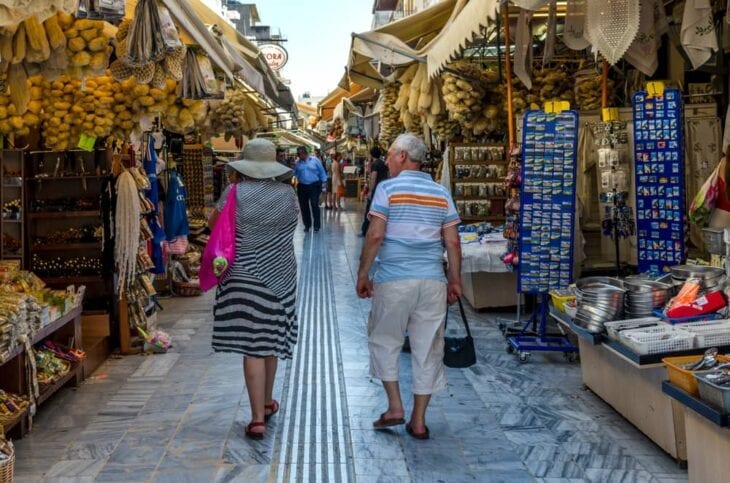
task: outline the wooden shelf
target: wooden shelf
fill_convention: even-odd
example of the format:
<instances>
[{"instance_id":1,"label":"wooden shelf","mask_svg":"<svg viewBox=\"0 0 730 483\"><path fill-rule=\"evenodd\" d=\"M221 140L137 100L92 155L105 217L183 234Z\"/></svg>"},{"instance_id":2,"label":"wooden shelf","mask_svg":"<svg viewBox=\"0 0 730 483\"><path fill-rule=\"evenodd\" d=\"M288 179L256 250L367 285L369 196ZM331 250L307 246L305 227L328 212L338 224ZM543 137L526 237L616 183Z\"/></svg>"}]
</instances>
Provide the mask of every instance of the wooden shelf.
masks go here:
<instances>
[{"instance_id":1,"label":"wooden shelf","mask_svg":"<svg viewBox=\"0 0 730 483\"><path fill-rule=\"evenodd\" d=\"M505 220L505 215L498 215L476 216L468 216L460 216L461 221L496 221Z\"/></svg>"},{"instance_id":2,"label":"wooden shelf","mask_svg":"<svg viewBox=\"0 0 730 483\"><path fill-rule=\"evenodd\" d=\"M457 183L503 183L505 180L505 178L498 178L476 177L470 177L466 178L456 178L452 181L456 184Z\"/></svg>"},{"instance_id":3,"label":"wooden shelf","mask_svg":"<svg viewBox=\"0 0 730 483\"><path fill-rule=\"evenodd\" d=\"M93 175L79 176L75 175L73 176L58 176L38 177L38 176L25 180L29 182L36 181L48 181L71 180L84 180L82 179L91 180L103 179L110 175Z\"/></svg>"},{"instance_id":4,"label":"wooden shelf","mask_svg":"<svg viewBox=\"0 0 730 483\"><path fill-rule=\"evenodd\" d=\"M72 218L79 218L100 217L100 214L98 210L88 211L72 211L50 212L38 212L30 213L29 217L32 219L42 219L61 218L65 219Z\"/></svg>"},{"instance_id":5,"label":"wooden shelf","mask_svg":"<svg viewBox=\"0 0 730 483\"><path fill-rule=\"evenodd\" d=\"M95 249L101 249L101 242L79 242L77 243L70 243L48 244L41 244L33 245L29 248L31 252L38 251L53 251L72 250Z\"/></svg>"},{"instance_id":6,"label":"wooden shelf","mask_svg":"<svg viewBox=\"0 0 730 483\"><path fill-rule=\"evenodd\" d=\"M72 284L76 285L80 284L101 283L105 283L105 281L101 275L93 276L85 275L87 276L83 276L53 277L41 277L42 280L47 283L56 285L61 284L69 285Z\"/></svg>"},{"instance_id":7,"label":"wooden shelf","mask_svg":"<svg viewBox=\"0 0 730 483\"><path fill-rule=\"evenodd\" d=\"M4 434L8 433L28 415L29 407L23 411L14 419L8 421L2 424Z\"/></svg>"},{"instance_id":8,"label":"wooden shelf","mask_svg":"<svg viewBox=\"0 0 730 483\"><path fill-rule=\"evenodd\" d=\"M40 405L72 379L77 377L79 371L82 367L82 363L76 362L71 364L71 368L69 372L52 384L44 385L40 391L40 394L37 400L37 404Z\"/></svg>"},{"instance_id":9,"label":"wooden shelf","mask_svg":"<svg viewBox=\"0 0 730 483\"><path fill-rule=\"evenodd\" d=\"M22 223L22 220L8 219L2 219L2 223Z\"/></svg>"},{"instance_id":10,"label":"wooden shelf","mask_svg":"<svg viewBox=\"0 0 730 483\"><path fill-rule=\"evenodd\" d=\"M463 201L479 201L500 200L504 200L509 199L505 196L487 196L483 197L479 196L454 196L454 200Z\"/></svg>"},{"instance_id":11,"label":"wooden shelf","mask_svg":"<svg viewBox=\"0 0 730 483\"><path fill-rule=\"evenodd\" d=\"M454 166L461 165L483 165L481 164L490 165L505 165L509 162L503 159L501 160L474 160L450 161Z\"/></svg>"},{"instance_id":12,"label":"wooden shelf","mask_svg":"<svg viewBox=\"0 0 730 483\"><path fill-rule=\"evenodd\" d=\"M33 337L31 341L31 345L34 345L46 338L60 328L81 315L81 307L76 307L67 313L39 330ZM1 366L24 351L24 345L18 345L8 356L5 360L0 361Z\"/></svg>"}]
</instances>

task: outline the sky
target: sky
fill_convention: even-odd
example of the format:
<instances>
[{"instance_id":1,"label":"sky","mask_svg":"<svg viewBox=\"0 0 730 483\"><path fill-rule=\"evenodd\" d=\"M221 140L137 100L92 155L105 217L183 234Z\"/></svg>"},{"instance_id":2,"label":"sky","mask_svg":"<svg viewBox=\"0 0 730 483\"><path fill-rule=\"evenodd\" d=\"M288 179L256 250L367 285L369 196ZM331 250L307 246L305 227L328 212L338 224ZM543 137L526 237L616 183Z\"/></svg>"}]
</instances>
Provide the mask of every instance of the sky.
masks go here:
<instances>
[{"instance_id":1,"label":"sky","mask_svg":"<svg viewBox=\"0 0 730 483\"><path fill-rule=\"evenodd\" d=\"M290 80L292 92L296 100L305 92L309 92L311 96L324 96L336 87L343 74L348 57L352 32L363 32L371 29L373 0L259 0L256 4L261 20L260 25L270 25L272 33L280 32L287 41L283 44L289 55L288 64L282 69L281 76Z\"/></svg>"}]
</instances>

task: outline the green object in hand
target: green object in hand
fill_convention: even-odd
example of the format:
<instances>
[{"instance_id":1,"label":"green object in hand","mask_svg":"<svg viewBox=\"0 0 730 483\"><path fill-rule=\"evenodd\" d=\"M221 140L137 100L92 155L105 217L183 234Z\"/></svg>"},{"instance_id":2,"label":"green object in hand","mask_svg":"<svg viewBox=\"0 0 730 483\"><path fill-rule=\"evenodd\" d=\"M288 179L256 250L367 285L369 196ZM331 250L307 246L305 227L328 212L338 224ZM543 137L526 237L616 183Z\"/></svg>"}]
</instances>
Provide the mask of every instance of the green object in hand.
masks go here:
<instances>
[{"instance_id":1,"label":"green object in hand","mask_svg":"<svg viewBox=\"0 0 730 483\"><path fill-rule=\"evenodd\" d=\"M216 277L220 277L224 274L228 267L228 261L223 257L218 256L213 261L213 271Z\"/></svg>"}]
</instances>

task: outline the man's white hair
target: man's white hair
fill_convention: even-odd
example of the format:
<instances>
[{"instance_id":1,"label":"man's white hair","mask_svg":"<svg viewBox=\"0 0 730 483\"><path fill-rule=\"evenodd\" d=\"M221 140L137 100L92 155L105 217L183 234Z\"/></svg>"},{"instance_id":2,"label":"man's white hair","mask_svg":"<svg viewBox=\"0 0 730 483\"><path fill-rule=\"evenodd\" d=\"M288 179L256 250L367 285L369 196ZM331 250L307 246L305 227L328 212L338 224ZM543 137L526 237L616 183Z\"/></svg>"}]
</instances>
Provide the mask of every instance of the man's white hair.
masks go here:
<instances>
[{"instance_id":1,"label":"man's white hair","mask_svg":"<svg viewBox=\"0 0 730 483\"><path fill-rule=\"evenodd\" d=\"M390 147L394 149L407 152L410 160L417 163L421 163L424 161L426 152L426 146L423 140L413 133L403 133L397 137Z\"/></svg>"}]
</instances>

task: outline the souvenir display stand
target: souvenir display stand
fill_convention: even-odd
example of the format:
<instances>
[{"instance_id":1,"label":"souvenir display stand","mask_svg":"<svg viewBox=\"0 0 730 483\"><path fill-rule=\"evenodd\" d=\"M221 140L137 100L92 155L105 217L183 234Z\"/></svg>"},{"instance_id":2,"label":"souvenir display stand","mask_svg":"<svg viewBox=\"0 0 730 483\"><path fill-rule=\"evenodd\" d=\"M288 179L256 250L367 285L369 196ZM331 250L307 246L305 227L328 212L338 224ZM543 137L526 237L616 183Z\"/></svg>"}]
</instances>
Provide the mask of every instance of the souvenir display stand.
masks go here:
<instances>
[{"instance_id":1,"label":"souvenir display stand","mask_svg":"<svg viewBox=\"0 0 730 483\"><path fill-rule=\"evenodd\" d=\"M449 143L449 158L453 167L451 177L453 198L462 221L467 222L487 221L497 225L505 221L504 209L507 198L504 183L507 161L505 157L506 147L500 144Z\"/></svg>"},{"instance_id":2,"label":"souvenir display stand","mask_svg":"<svg viewBox=\"0 0 730 483\"><path fill-rule=\"evenodd\" d=\"M576 170L578 114L574 111L546 109L546 111L528 111L523 118L522 169L522 188L520 209L518 285L518 293L537 295L537 308L519 333L508 337L508 350L516 351L521 361L526 361L530 351L562 352L571 359L578 349L564 335L550 336L546 331L549 306L548 294L551 290L567 288L572 280L572 271L576 183ZM533 326L533 333L538 323L537 334L528 334L528 327Z\"/></svg>"},{"instance_id":3,"label":"souvenir display stand","mask_svg":"<svg viewBox=\"0 0 730 483\"><path fill-rule=\"evenodd\" d=\"M650 82L646 92L639 92L634 95L633 102L634 110L635 162L638 245L638 273L662 273L666 267L681 264L686 257L684 243L685 236L684 213L684 168L682 104L681 92L673 88L664 89Z\"/></svg>"}]
</instances>

